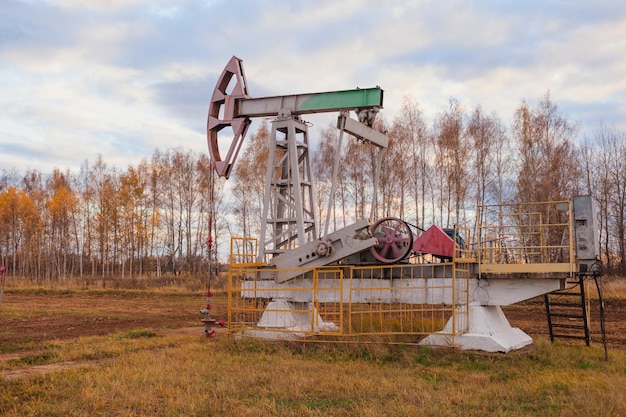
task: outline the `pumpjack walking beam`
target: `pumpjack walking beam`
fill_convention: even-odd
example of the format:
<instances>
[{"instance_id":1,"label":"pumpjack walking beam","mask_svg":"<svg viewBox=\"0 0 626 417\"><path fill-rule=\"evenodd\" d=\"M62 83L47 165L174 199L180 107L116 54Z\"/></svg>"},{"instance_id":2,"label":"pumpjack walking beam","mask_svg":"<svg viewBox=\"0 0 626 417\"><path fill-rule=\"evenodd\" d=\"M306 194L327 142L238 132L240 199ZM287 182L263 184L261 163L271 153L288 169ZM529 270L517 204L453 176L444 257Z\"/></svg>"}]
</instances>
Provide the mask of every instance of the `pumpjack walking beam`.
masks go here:
<instances>
[{"instance_id":1,"label":"pumpjack walking beam","mask_svg":"<svg viewBox=\"0 0 626 417\"><path fill-rule=\"evenodd\" d=\"M217 83L210 103L207 126L207 135L210 154L218 175L228 178L253 117L275 117L286 110L291 116L356 109L360 122L371 121L375 113L383 106L383 90L379 87L338 91L255 98L250 97L241 59L233 56L222 73ZM227 127L232 127L234 135L225 156L220 154L218 135L220 131Z\"/></svg>"}]
</instances>

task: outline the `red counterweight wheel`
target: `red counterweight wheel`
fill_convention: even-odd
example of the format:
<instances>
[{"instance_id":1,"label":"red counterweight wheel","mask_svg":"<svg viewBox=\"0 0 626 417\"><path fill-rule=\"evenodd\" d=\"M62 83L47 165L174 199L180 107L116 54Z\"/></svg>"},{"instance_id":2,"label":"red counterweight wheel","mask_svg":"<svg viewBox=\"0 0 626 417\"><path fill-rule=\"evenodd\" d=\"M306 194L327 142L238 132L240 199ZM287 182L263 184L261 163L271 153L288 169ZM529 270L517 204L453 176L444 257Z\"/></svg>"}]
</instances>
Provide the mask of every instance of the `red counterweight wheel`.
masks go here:
<instances>
[{"instance_id":1,"label":"red counterweight wheel","mask_svg":"<svg viewBox=\"0 0 626 417\"><path fill-rule=\"evenodd\" d=\"M408 225L403 221L397 218L389 217L378 221L371 227L372 235L378 239L379 244L369 249L372 255L378 260L383 263L392 263L397 262L407 257L412 250L413 242L413 235Z\"/></svg>"},{"instance_id":2,"label":"red counterweight wheel","mask_svg":"<svg viewBox=\"0 0 626 417\"><path fill-rule=\"evenodd\" d=\"M212 94L207 123L207 139L212 162L217 173L221 177L229 177L234 163L241 148L249 126L251 122L249 118L238 117L237 100L241 99L250 98L247 87L242 61L238 58L233 56L223 71ZM225 155L221 155L219 147L219 131L230 126L234 136Z\"/></svg>"}]
</instances>

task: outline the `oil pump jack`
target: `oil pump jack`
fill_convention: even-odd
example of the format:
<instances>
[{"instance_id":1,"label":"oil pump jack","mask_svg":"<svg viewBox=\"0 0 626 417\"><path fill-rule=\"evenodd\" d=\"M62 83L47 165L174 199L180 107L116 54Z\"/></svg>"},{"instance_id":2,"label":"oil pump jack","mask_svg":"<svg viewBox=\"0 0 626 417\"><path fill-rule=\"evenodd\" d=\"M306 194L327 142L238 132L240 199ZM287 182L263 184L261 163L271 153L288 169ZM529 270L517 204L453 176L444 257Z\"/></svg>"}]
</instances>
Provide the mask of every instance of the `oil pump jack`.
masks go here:
<instances>
[{"instance_id":1,"label":"oil pump jack","mask_svg":"<svg viewBox=\"0 0 626 417\"><path fill-rule=\"evenodd\" d=\"M479 207L476 241L470 251L456 229L444 230L435 225L422 233L414 233L408 222L392 217L380 219L373 224L366 218L329 233L330 213L333 206L340 152L335 153L330 197L323 230L318 230L309 153L308 127L300 116L317 113L339 112L337 126L339 133L337 149L341 149L344 132L378 149L371 215L375 213L376 194L383 150L388 146L388 136L372 128L376 115L383 106L383 91L380 87L256 98L250 97L241 59L233 56L219 77L210 102L207 127L208 146L215 171L220 176L229 178L253 117L273 117L269 148L263 204L263 219L256 263L262 267L228 295L239 294L242 298L257 299L260 290L264 300L271 300L257 324L259 328L276 329L284 322L297 329L315 326L333 331L333 323L326 323L317 315L315 303L386 303L393 308L398 305L453 305L446 327L426 337L421 344L507 352L532 343L532 338L519 329L511 327L500 307L564 289L572 279L596 275L599 253L593 201L589 196L575 197L573 201L551 202L550 210L560 212L565 219L552 225L542 223L541 204L530 209L510 209L511 224L502 223L503 211L498 207L498 224L492 227L481 222L491 207ZM350 276L338 284L334 278L319 278L314 284L311 271L328 265L344 266ZM423 263L409 262L412 254L427 254L430 260ZM557 234L561 237L551 246L542 239ZM504 245L495 243L513 240L519 243ZM232 136L223 135L226 128L232 129ZM537 219L526 225L520 220Z\"/></svg>"},{"instance_id":2,"label":"oil pump jack","mask_svg":"<svg viewBox=\"0 0 626 417\"><path fill-rule=\"evenodd\" d=\"M262 225L258 259L261 263L269 256L269 265L279 270L326 265L333 263L352 255L372 249L373 255L385 261L388 252L394 258L407 255L410 248L410 235L403 230L391 236L387 227L380 226L389 234L389 243L379 248L379 242L370 232L370 223L366 218L332 233L328 232L329 217L322 232L318 231L309 153L308 125L299 116L327 112L340 112L337 124L340 133L339 148L345 131L363 142L370 143L378 148L378 172L383 149L389 144L387 136L371 127L377 114L383 105L383 90L379 87L338 91L257 98L250 98L241 59L233 57L226 66L218 81L211 100L207 125L209 149L216 172L222 177L229 177L253 117L273 117L263 205L263 217L267 221ZM226 127L232 127L233 137L224 156L219 150L220 140L219 133ZM338 166L340 156L337 151L334 164L333 179L329 208L333 203ZM289 280L295 272L284 272L277 277L277 283ZM349 111L355 111L358 121L349 116ZM378 173L376 171L374 189L377 189ZM406 253L401 254L397 251L400 246Z\"/></svg>"}]
</instances>

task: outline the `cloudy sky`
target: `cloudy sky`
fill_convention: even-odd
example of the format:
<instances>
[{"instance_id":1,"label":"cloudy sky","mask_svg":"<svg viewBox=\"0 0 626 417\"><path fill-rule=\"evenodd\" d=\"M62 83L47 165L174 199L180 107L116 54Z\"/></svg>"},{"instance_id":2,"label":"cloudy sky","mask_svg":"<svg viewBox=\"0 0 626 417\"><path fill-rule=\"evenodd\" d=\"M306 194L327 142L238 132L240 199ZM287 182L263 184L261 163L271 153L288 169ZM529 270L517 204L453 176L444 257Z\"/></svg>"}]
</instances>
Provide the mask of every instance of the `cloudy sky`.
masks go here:
<instances>
[{"instance_id":1,"label":"cloudy sky","mask_svg":"<svg viewBox=\"0 0 626 417\"><path fill-rule=\"evenodd\" d=\"M180 147L206 153L206 113L215 81L233 54L243 59L250 92L253 97L381 86L385 91L385 119L394 119L406 95L417 101L430 124L454 97L468 110L479 104L488 112L495 112L508 124L522 99L534 106L548 90L563 114L580 125L580 136L592 136L601 123L626 131L626 2L619 0L420 0L409 1L333 0L0 0L0 170L35 168L47 173L54 168L77 170L85 160L93 162L100 153L109 166L124 168L152 155L155 149ZM328 122L319 115L311 136L334 120L335 115L327 115Z\"/></svg>"}]
</instances>

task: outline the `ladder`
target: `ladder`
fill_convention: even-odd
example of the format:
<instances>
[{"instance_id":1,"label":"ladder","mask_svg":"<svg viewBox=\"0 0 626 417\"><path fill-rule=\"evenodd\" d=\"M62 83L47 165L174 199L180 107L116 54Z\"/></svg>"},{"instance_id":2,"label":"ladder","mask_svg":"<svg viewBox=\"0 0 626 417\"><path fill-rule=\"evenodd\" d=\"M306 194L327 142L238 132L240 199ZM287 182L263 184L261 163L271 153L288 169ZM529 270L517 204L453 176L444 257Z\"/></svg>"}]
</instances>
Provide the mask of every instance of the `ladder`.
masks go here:
<instances>
[{"instance_id":1,"label":"ladder","mask_svg":"<svg viewBox=\"0 0 626 417\"><path fill-rule=\"evenodd\" d=\"M599 300L599 317L601 336L606 359L607 355L606 336L604 324L604 305L601 287L598 276L589 276L580 274L567 281L565 289L552 292L544 295L549 334L551 342L558 338L584 340L588 347L591 341L590 320L590 301L585 286L586 279L594 279L597 290Z\"/></svg>"}]
</instances>

